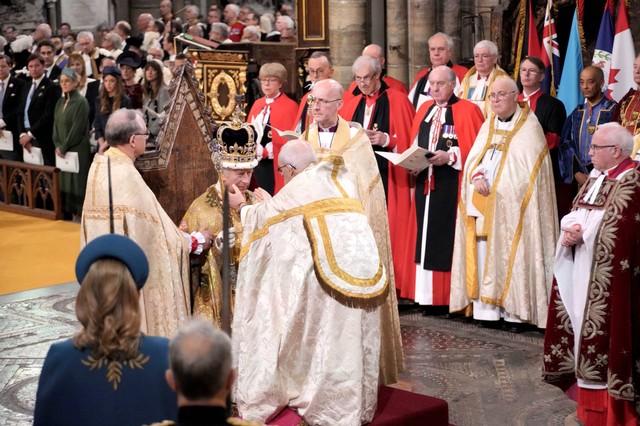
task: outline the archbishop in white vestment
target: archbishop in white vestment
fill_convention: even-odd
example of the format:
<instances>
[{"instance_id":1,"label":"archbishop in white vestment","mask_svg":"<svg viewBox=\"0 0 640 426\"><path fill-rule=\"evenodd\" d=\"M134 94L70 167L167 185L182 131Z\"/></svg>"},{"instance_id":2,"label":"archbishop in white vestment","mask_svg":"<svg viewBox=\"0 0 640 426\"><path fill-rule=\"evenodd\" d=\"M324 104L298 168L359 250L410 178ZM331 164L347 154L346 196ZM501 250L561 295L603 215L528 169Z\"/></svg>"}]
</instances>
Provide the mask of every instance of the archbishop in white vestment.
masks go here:
<instances>
[{"instance_id":1,"label":"archbishop in white vestment","mask_svg":"<svg viewBox=\"0 0 640 426\"><path fill-rule=\"evenodd\" d=\"M297 411L309 424L336 425L359 425L371 421L376 408L380 346L380 305L385 301L388 291L388 278L355 186L340 157L331 157L317 164L312 164L292 179L271 199L263 203L242 208L244 234L239 266L233 327L234 358L238 371L235 398L241 417L265 422L287 406Z\"/></svg>"},{"instance_id":2,"label":"archbishop in white vestment","mask_svg":"<svg viewBox=\"0 0 640 426\"><path fill-rule=\"evenodd\" d=\"M484 123L469 154L464 168L455 237L450 302L450 310L454 312L473 307L474 318L485 321L495 321L503 317L506 321L531 323L542 329L546 326L549 295L552 281L556 238L558 234L554 184L549 152L542 129L537 119L527 106L518 106L515 82L503 76L495 81L492 91L492 108L500 108L506 112L501 120L498 114L493 114ZM482 196L473 186L476 179L482 179L490 190L488 196ZM512 103L510 107L503 104Z\"/></svg>"}]
</instances>

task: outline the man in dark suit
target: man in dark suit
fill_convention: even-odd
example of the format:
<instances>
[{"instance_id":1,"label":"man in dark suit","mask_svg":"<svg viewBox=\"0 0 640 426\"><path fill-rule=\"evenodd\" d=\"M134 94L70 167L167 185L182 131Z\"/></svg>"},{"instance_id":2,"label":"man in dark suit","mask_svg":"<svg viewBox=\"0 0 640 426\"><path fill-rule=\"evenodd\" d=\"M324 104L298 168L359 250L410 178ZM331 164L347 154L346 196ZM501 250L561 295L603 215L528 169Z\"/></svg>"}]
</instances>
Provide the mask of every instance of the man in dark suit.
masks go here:
<instances>
[{"instance_id":1,"label":"man in dark suit","mask_svg":"<svg viewBox=\"0 0 640 426\"><path fill-rule=\"evenodd\" d=\"M12 133L13 137L13 150L0 150L0 158L17 161L22 161L22 148L19 143L19 131L18 120L20 105L22 100L23 90L25 83L23 80L13 77L10 72L13 64L11 57L4 55L0 55L0 138L5 130Z\"/></svg>"},{"instance_id":2,"label":"man in dark suit","mask_svg":"<svg viewBox=\"0 0 640 426\"><path fill-rule=\"evenodd\" d=\"M36 54L40 55L44 59L45 63L45 76L51 80L55 82L59 79L61 72L61 68L57 66L55 62L56 50L55 45L49 40L43 40L38 43L37 48Z\"/></svg>"},{"instance_id":3,"label":"man in dark suit","mask_svg":"<svg viewBox=\"0 0 640 426\"><path fill-rule=\"evenodd\" d=\"M30 77L23 91L22 101L19 111L19 124L20 133L19 144L30 152L32 146L36 146L42 149L45 165L55 165L55 149L52 138L55 106L61 95L60 88L45 76L44 58L37 55L31 55L27 61L27 66Z\"/></svg>"}]
</instances>

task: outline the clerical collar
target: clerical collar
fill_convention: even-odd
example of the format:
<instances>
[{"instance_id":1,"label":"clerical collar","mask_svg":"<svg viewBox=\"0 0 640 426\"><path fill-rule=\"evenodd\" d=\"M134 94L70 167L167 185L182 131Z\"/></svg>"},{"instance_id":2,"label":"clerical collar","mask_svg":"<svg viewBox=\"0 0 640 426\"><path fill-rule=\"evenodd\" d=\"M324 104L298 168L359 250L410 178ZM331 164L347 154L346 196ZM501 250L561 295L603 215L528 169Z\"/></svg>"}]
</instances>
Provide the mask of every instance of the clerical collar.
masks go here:
<instances>
[{"instance_id":1,"label":"clerical collar","mask_svg":"<svg viewBox=\"0 0 640 426\"><path fill-rule=\"evenodd\" d=\"M340 123L336 122L336 124L328 128L325 128L321 127L318 123L318 131L321 132L330 132L334 133L337 131L338 125Z\"/></svg>"},{"instance_id":2,"label":"clerical collar","mask_svg":"<svg viewBox=\"0 0 640 426\"><path fill-rule=\"evenodd\" d=\"M505 119L504 120L499 117L497 117L499 122L510 122L513 118L515 114L515 111L514 113Z\"/></svg>"},{"instance_id":3,"label":"clerical collar","mask_svg":"<svg viewBox=\"0 0 640 426\"><path fill-rule=\"evenodd\" d=\"M274 102L281 94L281 92L279 92L275 97L271 98L265 97L265 101L267 105L268 105Z\"/></svg>"},{"instance_id":4,"label":"clerical collar","mask_svg":"<svg viewBox=\"0 0 640 426\"><path fill-rule=\"evenodd\" d=\"M530 98L531 98L537 93L540 91L540 88L539 88L532 92L533 93L527 94L525 93L524 88L522 93L523 97L523 101L527 102Z\"/></svg>"}]
</instances>

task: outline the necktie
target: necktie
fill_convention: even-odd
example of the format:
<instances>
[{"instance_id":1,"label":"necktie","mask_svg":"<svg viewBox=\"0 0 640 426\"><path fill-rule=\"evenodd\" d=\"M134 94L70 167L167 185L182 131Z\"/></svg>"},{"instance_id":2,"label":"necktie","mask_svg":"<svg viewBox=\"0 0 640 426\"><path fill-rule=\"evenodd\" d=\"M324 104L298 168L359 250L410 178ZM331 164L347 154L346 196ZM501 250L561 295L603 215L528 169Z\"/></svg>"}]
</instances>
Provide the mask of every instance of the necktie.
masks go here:
<instances>
[{"instance_id":1,"label":"necktie","mask_svg":"<svg viewBox=\"0 0 640 426\"><path fill-rule=\"evenodd\" d=\"M4 118L3 117L3 105L4 91L5 93L4 86L4 81L0 81L0 119Z\"/></svg>"},{"instance_id":2,"label":"necktie","mask_svg":"<svg viewBox=\"0 0 640 426\"><path fill-rule=\"evenodd\" d=\"M30 124L28 111L30 106L30 104L36 88L36 82L34 81L31 88L30 92L29 92L25 106L24 117L24 121L25 129L30 129L31 125Z\"/></svg>"}]
</instances>

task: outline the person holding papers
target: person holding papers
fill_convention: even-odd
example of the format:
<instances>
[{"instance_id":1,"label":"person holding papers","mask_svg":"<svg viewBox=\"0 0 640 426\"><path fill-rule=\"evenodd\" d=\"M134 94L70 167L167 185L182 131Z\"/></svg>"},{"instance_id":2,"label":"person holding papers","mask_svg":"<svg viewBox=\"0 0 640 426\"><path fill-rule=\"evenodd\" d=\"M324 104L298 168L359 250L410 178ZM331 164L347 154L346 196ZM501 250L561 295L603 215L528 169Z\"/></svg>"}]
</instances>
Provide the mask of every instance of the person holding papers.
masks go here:
<instances>
[{"instance_id":1,"label":"person holding papers","mask_svg":"<svg viewBox=\"0 0 640 426\"><path fill-rule=\"evenodd\" d=\"M247 122L255 126L258 132L262 132L262 137L257 147L258 158L260 162L254 170L254 174L260 186L272 195L284 186L283 178L277 170L277 160L280 149L287 141L277 132L292 129L298 108L297 104L281 91L287 80L287 72L283 65L278 63L266 63L260 68L259 77L261 88L265 96L257 100L253 105L247 118Z\"/></svg>"},{"instance_id":2,"label":"person holding papers","mask_svg":"<svg viewBox=\"0 0 640 426\"><path fill-rule=\"evenodd\" d=\"M54 117L53 140L55 146L56 164L62 171L60 177L60 184L62 196L62 208L65 215L74 220L79 221L82 211L90 161L89 122L89 104L85 97L78 93L79 75L71 68L63 68L60 80L60 84L63 94L56 104Z\"/></svg>"},{"instance_id":3,"label":"person holding papers","mask_svg":"<svg viewBox=\"0 0 640 426\"><path fill-rule=\"evenodd\" d=\"M406 260L409 265L404 269L409 276L402 280L401 297L411 299L422 305L449 306L449 300L454 236L461 173L467 156L484 121L482 110L472 102L457 98L454 94L456 75L449 67L443 65L434 68L429 75L429 85L432 98L421 105L413 121L411 134L412 146L426 149L426 166L412 173L415 177L415 191L411 207L410 231L407 236L408 247Z\"/></svg>"}]
</instances>

